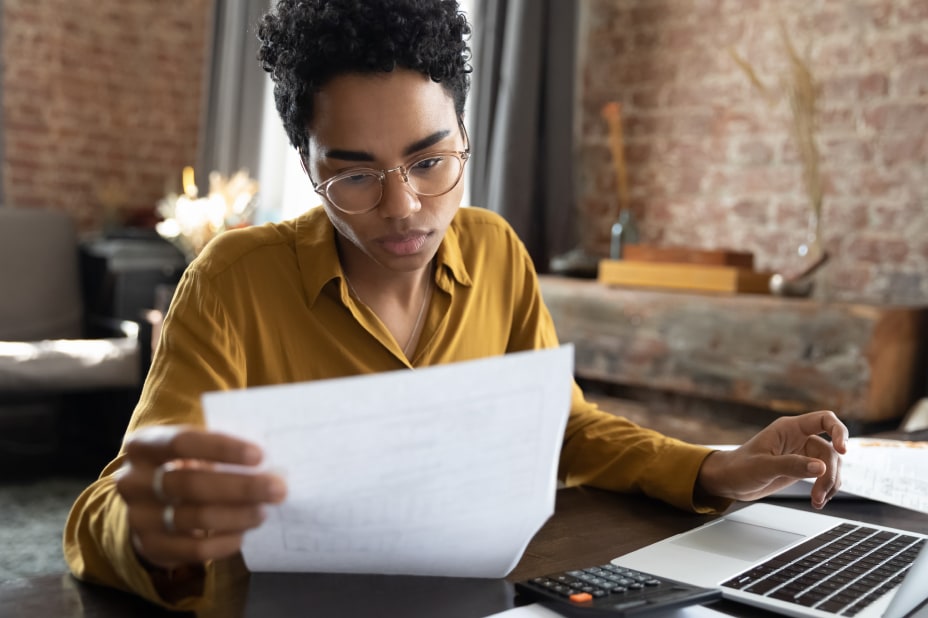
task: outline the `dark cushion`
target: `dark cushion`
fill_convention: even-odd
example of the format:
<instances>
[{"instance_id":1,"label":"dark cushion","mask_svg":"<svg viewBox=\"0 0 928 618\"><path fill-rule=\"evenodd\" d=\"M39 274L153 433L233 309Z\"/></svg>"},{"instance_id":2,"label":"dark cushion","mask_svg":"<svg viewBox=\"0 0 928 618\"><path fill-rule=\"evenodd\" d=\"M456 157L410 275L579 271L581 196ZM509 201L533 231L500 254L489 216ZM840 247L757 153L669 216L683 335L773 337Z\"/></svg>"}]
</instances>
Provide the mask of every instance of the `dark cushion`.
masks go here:
<instances>
[{"instance_id":1,"label":"dark cushion","mask_svg":"<svg viewBox=\"0 0 928 618\"><path fill-rule=\"evenodd\" d=\"M59 211L0 207L0 295L4 299L0 304L0 340L13 341L77 338L82 336L82 308L78 264L78 242L74 223L68 215Z\"/></svg>"}]
</instances>

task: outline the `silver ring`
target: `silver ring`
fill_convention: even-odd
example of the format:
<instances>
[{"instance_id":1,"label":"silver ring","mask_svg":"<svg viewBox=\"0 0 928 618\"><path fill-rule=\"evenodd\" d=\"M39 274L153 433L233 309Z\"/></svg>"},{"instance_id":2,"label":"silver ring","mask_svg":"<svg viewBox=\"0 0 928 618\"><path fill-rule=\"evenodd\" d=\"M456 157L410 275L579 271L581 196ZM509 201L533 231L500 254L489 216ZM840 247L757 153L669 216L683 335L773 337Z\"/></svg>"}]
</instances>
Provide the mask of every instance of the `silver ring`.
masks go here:
<instances>
[{"instance_id":1,"label":"silver ring","mask_svg":"<svg viewBox=\"0 0 928 618\"><path fill-rule=\"evenodd\" d=\"M152 481L152 489L157 500L163 503L168 503L169 501L164 491L163 481L166 470L166 465L162 465L155 468Z\"/></svg>"},{"instance_id":2,"label":"silver ring","mask_svg":"<svg viewBox=\"0 0 928 618\"><path fill-rule=\"evenodd\" d=\"M175 524L175 509L173 505L167 503L162 510L162 522L166 532L172 534L176 531Z\"/></svg>"}]
</instances>

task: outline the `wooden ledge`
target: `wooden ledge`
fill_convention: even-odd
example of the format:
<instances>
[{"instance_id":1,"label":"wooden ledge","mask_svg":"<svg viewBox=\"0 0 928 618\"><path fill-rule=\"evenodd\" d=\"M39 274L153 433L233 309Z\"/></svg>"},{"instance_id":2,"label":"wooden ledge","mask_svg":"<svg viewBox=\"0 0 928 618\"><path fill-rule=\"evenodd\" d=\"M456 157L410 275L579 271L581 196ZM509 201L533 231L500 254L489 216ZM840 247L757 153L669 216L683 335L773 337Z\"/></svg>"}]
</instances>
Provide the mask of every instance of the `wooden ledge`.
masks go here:
<instances>
[{"instance_id":1,"label":"wooden ledge","mask_svg":"<svg viewBox=\"0 0 928 618\"><path fill-rule=\"evenodd\" d=\"M578 377L632 386L639 386L758 406L784 413L797 413L815 409L834 409L843 419L871 423L900 419L923 392L925 350L928 345L928 308L895 307L782 298L754 295L715 295L608 287L594 281L541 275L541 290L562 341L576 344L575 370Z\"/></svg>"}]
</instances>

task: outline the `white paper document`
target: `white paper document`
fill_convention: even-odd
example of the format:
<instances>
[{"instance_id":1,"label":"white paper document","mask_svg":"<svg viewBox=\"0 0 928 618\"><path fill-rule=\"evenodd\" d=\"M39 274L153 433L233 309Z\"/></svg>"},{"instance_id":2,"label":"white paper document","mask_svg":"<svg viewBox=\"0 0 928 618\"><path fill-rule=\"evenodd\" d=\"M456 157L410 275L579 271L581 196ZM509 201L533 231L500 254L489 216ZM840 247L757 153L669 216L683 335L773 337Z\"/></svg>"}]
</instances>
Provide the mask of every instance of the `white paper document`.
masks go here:
<instances>
[{"instance_id":1,"label":"white paper document","mask_svg":"<svg viewBox=\"0 0 928 618\"><path fill-rule=\"evenodd\" d=\"M281 473L289 484L286 502L269 508L266 522L244 538L243 557L251 571L365 573L502 578L515 566L533 535L553 513L558 459L570 407L574 347L567 345L557 349L520 353L423 369L205 394L202 400L208 427L259 443L265 451L265 466Z\"/></svg>"},{"instance_id":2,"label":"white paper document","mask_svg":"<svg viewBox=\"0 0 928 618\"><path fill-rule=\"evenodd\" d=\"M842 491L928 514L928 442L919 442L866 438L849 439L847 454L843 457L842 474Z\"/></svg>"}]
</instances>

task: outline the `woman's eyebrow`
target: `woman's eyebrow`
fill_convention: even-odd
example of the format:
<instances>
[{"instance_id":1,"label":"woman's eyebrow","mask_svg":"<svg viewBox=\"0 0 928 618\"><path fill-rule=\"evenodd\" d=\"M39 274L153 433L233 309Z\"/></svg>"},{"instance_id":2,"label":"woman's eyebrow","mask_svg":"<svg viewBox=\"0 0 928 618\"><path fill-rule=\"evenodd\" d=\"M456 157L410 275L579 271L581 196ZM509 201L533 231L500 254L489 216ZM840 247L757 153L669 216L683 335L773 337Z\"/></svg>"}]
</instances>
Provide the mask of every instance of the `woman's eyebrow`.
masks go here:
<instances>
[{"instance_id":1,"label":"woman's eyebrow","mask_svg":"<svg viewBox=\"0 0 928 618\"><path fill-rule=\"evenodd\" d=\"M374 155L368 152L340 149L328 149L323 151L323 157L329 159L337 159L346 161L371 162L375 160ZM445 129L433 133L411 144L405 148L403 152L404 156L408 156L434 145L441 141L451 134L450 130Z\"/></svg>"},{"instance_id":2,"label":"woman's eyebrow","mask_svg":"<svg viewBox=\"0 0 928 618\"><path fill-rule=\"evenodd\" d=\"M404 155L408 156L434 145L446 138L452 131L445 129L436 132L426 137L415 142L407 147L404 151Z\"/></svg>"}]
</instances>

